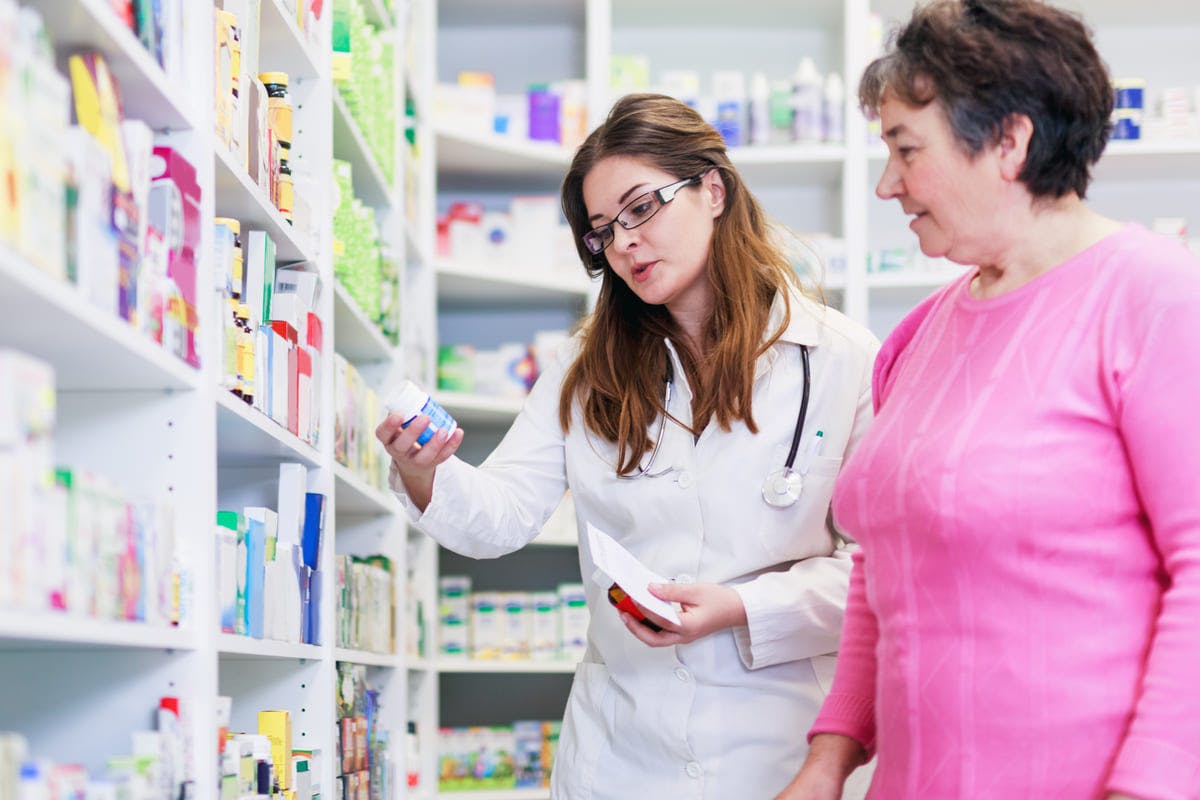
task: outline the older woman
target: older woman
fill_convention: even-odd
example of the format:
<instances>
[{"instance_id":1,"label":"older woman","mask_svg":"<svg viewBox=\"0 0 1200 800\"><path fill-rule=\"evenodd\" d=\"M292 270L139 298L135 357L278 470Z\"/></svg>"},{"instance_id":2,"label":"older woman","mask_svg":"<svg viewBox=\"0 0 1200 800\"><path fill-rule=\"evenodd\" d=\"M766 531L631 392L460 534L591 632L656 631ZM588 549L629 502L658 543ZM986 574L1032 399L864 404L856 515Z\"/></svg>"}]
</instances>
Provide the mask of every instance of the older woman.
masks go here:
<instances>
[{"instance_id":1,"label":"older woman","mask_svg":"<svg viewBox=\"0 0 1200 800\"><path fill-rule=\"evenodd\" d=\"M1140 227L1101 217L1083 203L1091 168L1105 148L1112 104L1109 77L1081 21L1036 0L943 0L918 8L889 53L870 65L860 83L860 103L879 114L890 156L876 193L901 204L924 253L978 266L912 311L884 345L873 374L877 421L841 474L833 502L838 521L859 543L834 687L810 733L811 748L802 771L779 798L836 798L846 774L873 754L878 761L869 798L1195 798L1200 796L1200 502L1200 268L1185 249Z\"/></svg>"}]
</instances>

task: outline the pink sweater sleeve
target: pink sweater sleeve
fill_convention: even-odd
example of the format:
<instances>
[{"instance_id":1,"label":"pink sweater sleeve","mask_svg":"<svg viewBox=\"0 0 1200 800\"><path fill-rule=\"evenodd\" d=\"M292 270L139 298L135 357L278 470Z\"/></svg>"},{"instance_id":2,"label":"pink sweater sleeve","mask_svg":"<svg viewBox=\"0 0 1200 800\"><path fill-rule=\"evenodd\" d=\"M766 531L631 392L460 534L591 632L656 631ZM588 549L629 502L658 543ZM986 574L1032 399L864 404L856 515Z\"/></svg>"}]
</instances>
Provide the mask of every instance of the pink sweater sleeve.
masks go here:
<instances>
[{"instance_id":1,"label":"pink sweater sleeve","mask_svg":"<svg viewBox=\"0 0 1200 800\"><path fill-rule=\"evenodd\" d=\"M1195 798L1200 790L1200 691L1196 688L1200 669L1200 422L1197 418L1200 387L1200 277L1190 271L1176 285L1156 294L1154 307L1160 308L1144 337L1126 337L1128 351L1123 365L1119 353L1112 378L1118 422L1152 534L1163 565L1165 588L1136 709L1108 780L1108 789L1140 797L1167 800Z\"/></svg>"},{"instance_id":2,"label":"pink sweater sleeve","mask_svg":"<svg viewBox=\"0 0 1200 800\"><path fill-rule=\"evenodd\" d=\"M876 732L874 705L876 674L876 644L878 637L877 621L866 598L863 554L861 550L853 553L849 592L836 671L831 692L825 700L820 713L808 735L809 742L816 734L833 733L847 736L859 741L870 757L874 755Z\"/></svg>"}]
</instances>

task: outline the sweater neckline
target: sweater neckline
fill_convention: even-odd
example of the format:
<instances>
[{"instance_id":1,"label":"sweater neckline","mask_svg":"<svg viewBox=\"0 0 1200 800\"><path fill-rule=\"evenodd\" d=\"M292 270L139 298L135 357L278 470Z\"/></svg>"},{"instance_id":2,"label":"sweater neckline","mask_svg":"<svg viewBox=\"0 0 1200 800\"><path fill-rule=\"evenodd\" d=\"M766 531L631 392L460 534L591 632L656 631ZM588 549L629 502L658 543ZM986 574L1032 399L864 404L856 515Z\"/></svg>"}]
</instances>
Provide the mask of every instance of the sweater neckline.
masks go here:
<instances>
[{"instance_id":1,"label":"sweater neckline","mask_svg":"<svg viewBox=\"0 0 1200 800\"><path fill-rule=\"evenodd\" d=\"M1077 271L1093 268L1102 260L1102 256L1121 246L1127 237L1140 227L1135 223L1126 223L1122 228L1111 233L1055 266L1047 270L1024 284L997 296L986 298L973 298L968 287L979 273L979 267L972 268L961 278L956 290L956 306L966 311L983 312L998 309L1021 301L1046 287L1071 278Z\"/></svg>"}]
</instances>

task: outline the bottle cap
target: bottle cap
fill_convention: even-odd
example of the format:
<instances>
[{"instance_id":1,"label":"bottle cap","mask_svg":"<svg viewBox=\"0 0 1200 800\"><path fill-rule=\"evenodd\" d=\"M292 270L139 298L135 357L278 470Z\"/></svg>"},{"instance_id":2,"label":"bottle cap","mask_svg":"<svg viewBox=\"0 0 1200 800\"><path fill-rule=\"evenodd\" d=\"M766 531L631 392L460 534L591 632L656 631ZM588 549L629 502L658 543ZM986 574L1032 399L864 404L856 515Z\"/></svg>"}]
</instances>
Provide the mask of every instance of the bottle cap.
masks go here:
<instances>
[{"instance_id":1,"label":"bottle cap","mask_svg":"<svg viewBox=\"0 0 1200 800\"><path fill-rule=\"evenodd\" d=\"M429 395L410 380L404 382L397 392L389 398L386 404L387 411L401 415L406 421L417 415L425 404Z\"/></svg>"},{"instance_id":2,"label":"bottle cap","mask_svg":"<svg viewBox=\"0 0 1200 800\"><path fill-rule=\"evenodd\" d=\"M263 72L258 75L259 80L265 85L272 84L286 86L288 85L288 74L285 72Z\"/></svg>"}]
</instances>

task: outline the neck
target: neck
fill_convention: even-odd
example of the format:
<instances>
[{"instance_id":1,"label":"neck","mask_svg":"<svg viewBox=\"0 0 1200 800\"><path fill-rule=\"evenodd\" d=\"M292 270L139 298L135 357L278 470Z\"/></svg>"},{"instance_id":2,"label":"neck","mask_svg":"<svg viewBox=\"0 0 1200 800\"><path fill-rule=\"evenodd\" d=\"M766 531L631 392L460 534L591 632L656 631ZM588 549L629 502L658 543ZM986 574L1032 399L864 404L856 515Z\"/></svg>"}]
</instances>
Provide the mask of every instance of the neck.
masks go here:
<instances>
[{"instance_id":1,"label":"neck","mask_svg":"<svg viewBox=\"0 0 1200 800\"><path fill-rule=\"evenodd\" d=\"M1078 196L1073 193L1053 201L1032 203L1020 213L1012 215L1005 226L1007 235L1000 242L1007 242L994 256L979 266L979 272L971 285L971 294L978 299L993 297L1011 291L1045 273L1120 229L1122 224L1098 214L1086 206Z\"/></svg>"},{"instance_id":2,"label":"neck","mask_svg":"<svg viewBox=\"0 0 1200 800\"><path fill-rule=\"evenodd\" d=\"M707 351L707 344L705 340L705 328L711 313L711 303L698 302L689 304L669 305L668 310L680 331L684 344L698 356L703 356Z\"/></svg>"}]
</instances>

